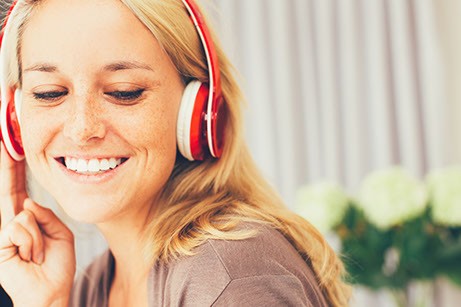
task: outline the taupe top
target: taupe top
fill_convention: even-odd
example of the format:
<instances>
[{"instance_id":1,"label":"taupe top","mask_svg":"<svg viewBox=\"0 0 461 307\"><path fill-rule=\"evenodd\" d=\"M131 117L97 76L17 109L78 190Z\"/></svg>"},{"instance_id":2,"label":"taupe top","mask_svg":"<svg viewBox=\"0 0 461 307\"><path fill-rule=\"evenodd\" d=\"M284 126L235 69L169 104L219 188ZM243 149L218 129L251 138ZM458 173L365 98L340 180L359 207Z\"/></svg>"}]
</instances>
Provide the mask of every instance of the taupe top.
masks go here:
<instances>
[{"instance_id":1,"label":"taupe top","mask_svg":"<svg viewBox=\"0 0 461 307\"><path fill-rule=\"evenodd\" d=\"M261 230L256 237L239 241L209 240L198 247L195 255L182 258L167 265L157 264L150 270L148 284L148 298L149 306L313 306L327 306L313 273L309 266L280 232L267 226L256 226ZM114 265L114 258L108 250L90 265L75 283L70 304L71 306L102 307L107 306Z\"/></svg>"}]
</instances>

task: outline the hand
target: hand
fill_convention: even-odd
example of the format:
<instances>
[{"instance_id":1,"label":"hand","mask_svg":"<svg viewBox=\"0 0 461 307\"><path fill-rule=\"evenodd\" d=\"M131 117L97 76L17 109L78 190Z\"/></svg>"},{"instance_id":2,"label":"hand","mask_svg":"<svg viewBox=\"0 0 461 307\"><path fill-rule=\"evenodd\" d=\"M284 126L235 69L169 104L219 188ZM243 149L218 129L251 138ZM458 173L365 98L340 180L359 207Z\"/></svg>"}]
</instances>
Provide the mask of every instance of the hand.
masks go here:
<instances>
[{"instance_id":1,"label":"hand","mask_svg":"<svg viewBox=\"0 0 461 307\"><path fill-rule=\"evenodd\" d=\"M49 306L58 302L65 306L72 287L75 270L75 257L73 236L71 232L54 214L51 210L44 208L27 198L27 193L25 187L25 161L15 162L7 153L2 142L0 153L0 226L0 283L11 298L15 306Z\"/></svg>"}]
</instances>

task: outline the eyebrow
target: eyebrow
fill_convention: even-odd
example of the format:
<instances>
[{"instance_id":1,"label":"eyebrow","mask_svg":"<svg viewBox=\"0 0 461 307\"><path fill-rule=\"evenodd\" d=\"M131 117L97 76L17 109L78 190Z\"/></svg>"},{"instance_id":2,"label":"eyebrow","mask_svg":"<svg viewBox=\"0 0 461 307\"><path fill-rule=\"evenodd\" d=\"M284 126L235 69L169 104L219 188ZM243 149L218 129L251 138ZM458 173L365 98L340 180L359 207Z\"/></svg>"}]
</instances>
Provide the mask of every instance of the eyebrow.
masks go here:
<instances>
[{"instance_id":1,"label":"eyebrow","mask_svg":"<svg viewBox=\"0 0 461 307\"><path fill-rule=\"evenodd\" d=\"M58 68L54 65L46 63L39 63L34 65L33 65L25 69L24 68L24 73L27 72L35 71L42 72L46 72L50 73L57 72L58 70Z\"/></svg>"},{"instance_id":2,"label":"eyebrow","mask_svg":"<svg viewBox=\"0 0 461 307\"><path fill-rule=\"evenodd\" d=\"M144 63L136 61L119 61L104 66L102 69L104 71L108 71L113 72L121 70L136 69L141 69L153 71L153 69L148 65Z\"/></svg>"},{"instance_id":3,"label":"eyebrow","mask_svg":"<svg viewBox=\"0 0 461 307\"><path fill-rule=\"evenodd\" d=\"M136 61L116 61L118 62L111 63L104 66L101 70L102 71L117 72L115 71L134 69L141 69L145 70L154 71L150 66L144 63ZM37 72L41 72L52 73L59 72L58 66L48 63L39 63L24 69L24 73L33 71Z\"/></svg>"}]
</instances>

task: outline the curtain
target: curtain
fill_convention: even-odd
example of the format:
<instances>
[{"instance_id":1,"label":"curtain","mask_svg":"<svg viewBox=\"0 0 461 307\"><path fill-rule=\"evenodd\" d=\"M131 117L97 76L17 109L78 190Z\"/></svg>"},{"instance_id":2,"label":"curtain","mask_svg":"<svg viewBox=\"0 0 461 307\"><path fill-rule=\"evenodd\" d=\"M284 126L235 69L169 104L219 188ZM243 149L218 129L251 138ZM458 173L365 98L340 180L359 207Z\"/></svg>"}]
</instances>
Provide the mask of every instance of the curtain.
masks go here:
<instances>
[{"instance_id":1,"label":"curtain","mask_svg":"<svg viewBox=\"0 0 461 307\"><path fill-rule=\"evenodd\" d=\"M421 176L429 169L456 162L458 155L452 141L459 143L459 133L453 129L449 114L454 114L456 106L444 96L443 82L444 78L437 35L435 31L432 2L425 0L357 0L351 1L329 0L263 0L241 1L215 0L221 13L216 15L226 48L244 77L242 84L249 102L247 117L247 138L256 160L274 185L291 206L295 191L301 184L322 179L334 180L352 190L356 189L364 175L375 169L398 164Z\"/></svg>"}]
</instances>

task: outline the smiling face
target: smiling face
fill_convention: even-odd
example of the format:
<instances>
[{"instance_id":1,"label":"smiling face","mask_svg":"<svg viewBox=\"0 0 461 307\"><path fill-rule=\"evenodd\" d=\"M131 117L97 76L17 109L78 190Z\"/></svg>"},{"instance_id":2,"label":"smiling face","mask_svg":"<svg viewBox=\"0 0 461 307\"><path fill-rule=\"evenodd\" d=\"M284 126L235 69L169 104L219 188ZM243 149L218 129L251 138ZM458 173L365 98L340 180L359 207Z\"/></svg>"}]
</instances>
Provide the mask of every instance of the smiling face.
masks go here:
<instances>
[{"instance_id":1,"label":"smiling face","mask_svg":"<svg viewBox=\"0 0 461 307\"><path fill-rule=\"evenodd\" d=\"M121 2L114 0L47 0L37 8L26 25L21 41L22 91L21 131L27 162L38 181L51 193L70 216L83 222L100 223L131 214L143 216L149 210L171 173L176 158L176 124L179 104L184 86L179 75L171 61L148 29Z\"/></svg>"}]
</instances>

